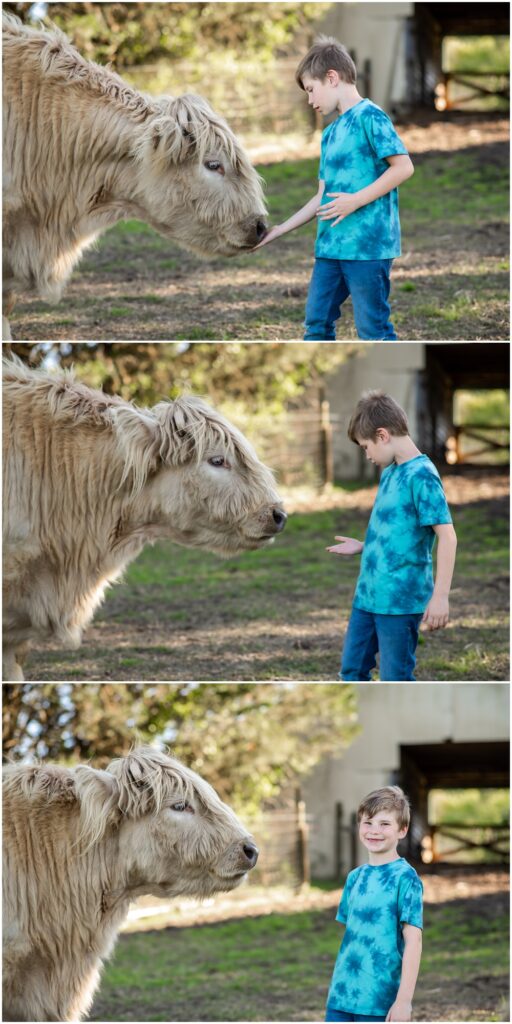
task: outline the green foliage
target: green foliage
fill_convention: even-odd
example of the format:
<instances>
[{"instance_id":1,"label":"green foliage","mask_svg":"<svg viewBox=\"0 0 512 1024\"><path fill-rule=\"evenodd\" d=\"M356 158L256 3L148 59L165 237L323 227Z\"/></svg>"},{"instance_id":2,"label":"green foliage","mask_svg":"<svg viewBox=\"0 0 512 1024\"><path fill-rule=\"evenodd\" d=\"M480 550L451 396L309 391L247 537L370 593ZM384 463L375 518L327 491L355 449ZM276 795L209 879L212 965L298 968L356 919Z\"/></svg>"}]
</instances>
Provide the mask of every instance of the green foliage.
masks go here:
<instances>
[{"instance_id":1,"label":"green foliage","mask_svg":"<svg viewBox=\"0 0 512 1024\"><path fill-rule=\"evenodd\" d=\"M118 69L163 58L191 59L203 62L206 54L213 51L235 54L249 58L256 55L261 62L269 61L276 52L286 48L294 35L317 18L330 5L325 3L275 2L268 3L250 2L205 3L201 2L153 3L149 2L111 3L70 2L48 4L48 18L67 33L79 50L90 59L103 63L112 61ZM22 3L15 5L18 14L26 18L33 4Z\"/></svg>"},{"instance_id":2,"label":"green foliage","mask_svg":"<svg viewBox=\"0 0 512 1024\"><path fill-rule=\"evenodd\" d=\"M463 37L449 36L443 40L443 66L445 71L458 72L471 71L488 72L492 71L499 72L505 71L509 68L510 50L510 43L508 37L487 35Z\"/></svg>"},{"instance_id":3,"label":"green foliage","mask_svg":"<svg viewBox=\"0 0 512 1024\"><path fill-rule=\"evenodd\" d=\"M454 424L465 423L502 426L510 423L509 392L503 389L482 390L475 391L459 390L455 392L454 401Z\"/></svg>"},{"instance_id":4,"label":"green foliage","mask_svg":"<svg viewBox=\"0 0 512 1024\"><path fill-rule=\"evenodd\" d=\"M509 819L509 792L502 789L475 789L453 790L447 790L431 790L429 794L429 818L433 824L451 824L465 822L472 824L507 824Z\"/></svg>"},{"instance_id":5,"label":"green foliage","mask_svg":"<svg viewBox=\"0 0 512 1024\"><path fill-rule=\"evenodd\" d=\"M245 344L239 341L225 344L199 343L135 343L12 344L10 350L26 362L39 363L43 359L59 362L64 367L74 366L78 376L92 387L120 395L139 404L148 405L186 393L202 395L236 421L243 430L250 425L254 433L280 431L279 416L302 395L306 388L319 385L324 374L334 369L356 350L358 346L293 343Z\"/></svg>"},{"instance_id":6,"label":"green foliage","mask_svg":"<svg viewBox=\"0 0 512 1024\"><path fill-rule=\"evenodd\" d=\"M309 772L324 755L339 751L351 742L358 730L355 696L352 688L313 684L226 684L174 685L111 684L68 685L38 684L8 685L4 687L4 754L28 758L35 756L72 762L92 758L96 766L104 766L112 757L128 752L135 739L167 741L176 755L206 778L225 799L253 814L295 779Z\"/></svg>"}]
</instances>

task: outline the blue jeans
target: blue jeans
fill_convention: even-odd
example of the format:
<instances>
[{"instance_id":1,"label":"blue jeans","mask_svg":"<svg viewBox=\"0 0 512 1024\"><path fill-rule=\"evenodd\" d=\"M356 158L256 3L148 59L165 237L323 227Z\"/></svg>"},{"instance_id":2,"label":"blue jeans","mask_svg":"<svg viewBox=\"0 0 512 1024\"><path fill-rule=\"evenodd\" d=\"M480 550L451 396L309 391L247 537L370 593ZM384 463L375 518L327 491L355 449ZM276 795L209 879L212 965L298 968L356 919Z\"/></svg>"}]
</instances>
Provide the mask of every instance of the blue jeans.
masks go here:
<instances>
[{"instance_id":1,"label":"blue jeans","mask_svg":"<svg viewBox=\"0 0 512 1024\"><path fill-rule=\"evenodd\" d=\"M338 1010L327 1006L325 1020L327 1022L343 1021L360 1022L384 1022L387 1018L384 1016L377 1016L353 1014Z\"/></svg>"},{"instance_id":2,"label":"blue jeans","mask_svg":"<svg viewBox=\"0 0 512 1024\"><path fill-rule=\"evenodd\" d=\"M327 258L316 258L306 303L304 340L336 340L335 321L340 315L342 305L351 294L358 338L365 340L396 340L397 336L390 320L389 292L392 260L339 260Z\"/></svg>"},{"instance_id":3,"label":"blue jeans","mask_svg":"<svg viewBox=\"0 0 512 1024\"><path fill-rule=\"evenodd\" d=\"M414 681L415 653L422 614L403 614L395 615L370 613L353 607L344 644L340 677L344 681L371 681L371 671L376 665L376 653L380 651L380 681Z\"/></svg>"}]
</instances>

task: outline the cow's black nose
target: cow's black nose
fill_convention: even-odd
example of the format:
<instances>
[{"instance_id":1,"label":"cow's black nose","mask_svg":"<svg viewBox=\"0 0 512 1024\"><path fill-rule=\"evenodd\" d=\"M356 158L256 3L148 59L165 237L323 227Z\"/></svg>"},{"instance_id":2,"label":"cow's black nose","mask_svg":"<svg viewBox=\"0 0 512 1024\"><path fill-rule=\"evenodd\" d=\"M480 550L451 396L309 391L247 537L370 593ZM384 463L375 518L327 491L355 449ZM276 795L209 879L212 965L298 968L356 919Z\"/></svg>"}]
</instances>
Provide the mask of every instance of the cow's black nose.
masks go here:
<instances>
[{"instance_id":1,"label":"cow's black nose","mask_svg":"<svg viewBox=\"0 0 512 1024\"><path fill-rule=\"evenodd\" d=\"M277 528L279 532L283 530L286 524L287 518L287 514L281 509L273 509L273 518Z\"/></svg>"},{"instance_id":2,"label":"cow's black nose","mask_svg":"<svg viewBox=\"0 0 512 1024\"><path fill-rule=\"evenodd\" d=\"M259 219L256 223L256 234L258 242L262 240L267 233L268 228L265 222Z\"/></svg>"},{"instance_id":3,"label":"cow's black nose","mask_svg":"<svg viewBox=\"0 0 512 1024\"><path fill-rule=\"evenodd\" d=\"M250 843L244 843L243 847L243 851L246 858L250 862L251 867L254 867L257 861L259 853L258 849L254 845Z\"/></svg>"}]
</instances>

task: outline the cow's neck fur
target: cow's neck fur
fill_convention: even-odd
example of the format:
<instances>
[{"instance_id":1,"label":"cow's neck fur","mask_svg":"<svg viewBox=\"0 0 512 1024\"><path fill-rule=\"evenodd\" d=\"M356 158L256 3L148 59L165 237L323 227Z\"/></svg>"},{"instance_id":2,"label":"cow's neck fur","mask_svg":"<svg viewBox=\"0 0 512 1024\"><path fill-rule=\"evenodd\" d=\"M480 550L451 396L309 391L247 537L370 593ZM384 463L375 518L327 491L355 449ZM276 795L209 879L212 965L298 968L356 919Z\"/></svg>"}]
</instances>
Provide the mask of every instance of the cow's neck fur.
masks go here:
<instances>
[{"instance_id":1,"label":"cow's neck fur","mask_svg":"<svg viewBox=\"0 0 512 1024\"><path fill-rule=\"evenodd\" d=\"M12 59L12 71L6 73L4 92L7 104L4 126L4 144L6 196L4 202L4 246L9 261L11 224L13 244L31 252L29 272L20 269L24 263L11 249L12 265L6 272L5 287L10 298L20 289L34 291L45 300L58 301L65 284L85 248L93 243L99 234L122 219L138 218L159 228L144 199L144 190L140 180L140 165L134 157L138 136L148 117L156 115L157 109L148 97L134 91L109 71L85 61L67 45L83 74L77 81L67 81L63 73L53 76L51 66L47 74L42 71L40 61L41 47L49 42L46 35L16 33L8 36L3 57L8 67ZM14 118L20 116L22 104L29 105L21 119L30 127L27 132L16 132ZM43 149L37 144L37 124L44 126L46 135ZM180 203L179 181L173 180L177 208ZM37 173L37 190L30 187L30 176ZM66 192L62 194L61 181L66 181ZM26 180L20 175L23 167Z\"/></svg>"},{"instance_id":2,"label":"cow's neck fur","mask_svg":"<svg viewBox=\"0 0 512 1024\"><path fill-rule=\"evenodd\" d=\"M35 395L21 390L4 401L4 465L7 472L11 462L11 490L5 485L4 496L11 528L4 542L5 582L17 611L15 620L6 622L4 636L16 645L36 636L43 640L54 639L66 646L75 647L79 645L83 628L90 621L106 590L148 541L152 542L168 533L156 508L152 510L145 496L144 506L132 495L130 480L121 485L124 466L116 450L112 431L108 427L55 421L49 411L45 393ZM27 618L20 611L26 604ZM80 447L86 457L80 459Z\"/></svg>"},{"instance_id":3,"label":"cow's neck fur","mask_svg":"<svg viewBox=\"0 0 512 1024\"><path fill-rule=\"evenodd\" d=\"M102 962L111 952L120 926L127 913L130 900L140 893L149 891L138 878L130 878L123 858L119 857L117 831L111 828L98 843L86 852L76 844L78 810L58 803L51 807L45 803L40 810L18 796L14 801L4 797L4 810L9 826L4 832L4 899L6 948L4 958L10 989L3 997L8 1019L51 1020L78 1020L89 1009L98 980ZM31 1010L25 1018L16 1015L16 985L23 989L23 1005ZM26 850L38 869L29 877L23 876L20 866L26 862ZM21 887L26 897L19 901L15 894ZM30 964L30 973L24 970L24 963Z\"/></svg>"}]
</instances>

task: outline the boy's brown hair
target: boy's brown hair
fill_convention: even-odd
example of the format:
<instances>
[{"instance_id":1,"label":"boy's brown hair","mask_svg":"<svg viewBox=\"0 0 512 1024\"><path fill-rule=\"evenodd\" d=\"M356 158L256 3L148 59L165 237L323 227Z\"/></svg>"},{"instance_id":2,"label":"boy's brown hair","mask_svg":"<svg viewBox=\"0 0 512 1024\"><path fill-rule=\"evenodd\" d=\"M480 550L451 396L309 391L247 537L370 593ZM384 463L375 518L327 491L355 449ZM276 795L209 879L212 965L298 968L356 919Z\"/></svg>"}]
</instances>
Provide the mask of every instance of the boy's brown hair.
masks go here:
<instances>
[{"instance_id":1,"label":"boy's brown hair","mask_svg":"<svg viewBox=\"0 0 512 1024\"><path fill-rule=\"evenodd\" d=\"M408 828L410 823L410 804L402 789L398 786L387 786L373 791L363 798L358 808L357 815L358 824L364 816L372 817L382 811L391 811L395 813L398 821L399 829Z\"/></svg>"},{"instance_id":2,"label":"boy's brown hair","mask_svg":"<svg viewBox=\"0 0 512 1024\"><path fill-rule=\"evenodd\" d=\"M348 426L348 436L354 443L359 444L359 439L375 441L378 428L386 428L393 436L405 436L409 434L409 427L405 412L391 396L381 390L371 390L364 393L358 403Z\"/></svg>"},{"instance_id":3,"label":"boy's brown hair","mask_svg":"<svg viewBox=\"0 0 512 1024\"><path fill-rule=\"evenodd\" d=\"M351 84L355 84L357 75L355 64L345 47L333 37L319 35L313 45L299 64L295 74L296 81L300 88L305 89L302 79L305 74L312 78L324 81L329 70L337 71L342 81Z\"/></svg>"}]
</instances>

